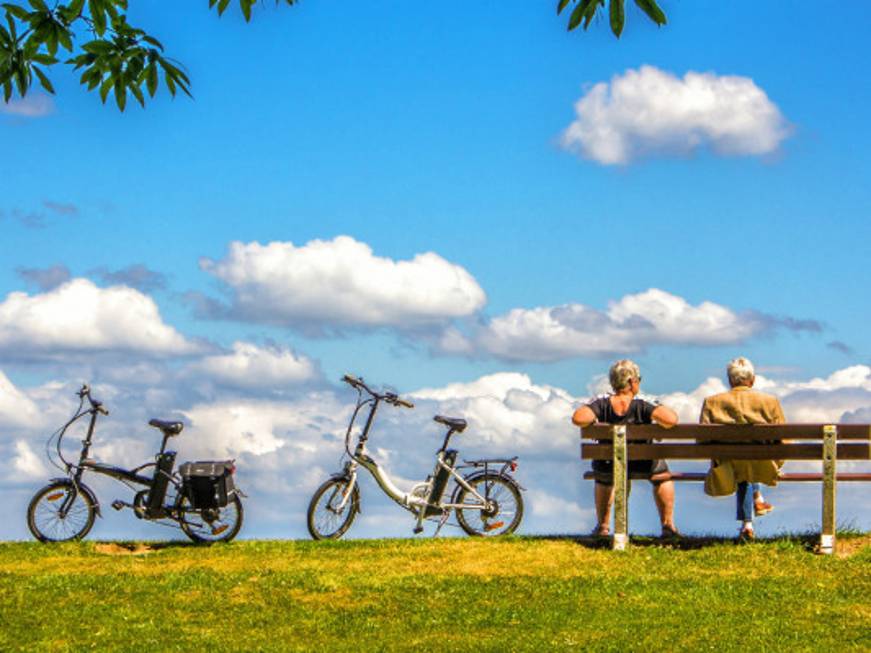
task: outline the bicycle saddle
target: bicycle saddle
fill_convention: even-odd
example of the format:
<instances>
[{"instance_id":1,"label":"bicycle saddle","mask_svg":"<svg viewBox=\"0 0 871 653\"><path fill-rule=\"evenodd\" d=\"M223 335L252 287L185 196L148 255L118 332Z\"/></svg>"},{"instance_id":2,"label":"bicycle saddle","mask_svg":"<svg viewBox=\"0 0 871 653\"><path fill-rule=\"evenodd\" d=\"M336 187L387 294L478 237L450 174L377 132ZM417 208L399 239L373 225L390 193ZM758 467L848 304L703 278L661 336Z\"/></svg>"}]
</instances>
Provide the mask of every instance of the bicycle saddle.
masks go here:
<instances>
[{"instance_id":1,"label":"bicycle saddle","mask_svg":"<svg viewBox=\"0 0 871 653\"><path fill-rule=\"evenodd\" d=\"M467 422L465 419L457 418L452 418L438 415L433 418L436 422L444 424L456 432L460 433L464 431L467 426Z\"/></svg>"},{"instance_id":2,"label":"bicycle saddle","mask_svg":"<svg viewBox=\"0 0 871 653\"><path fill-rule=\"evenodd\" d=\"M182 422L178 421L167 421L156 419L151 419L149 422L150 425L159 429L167 435L177 435L182 431L184 426Z\"/></svg>"}]
</instances>

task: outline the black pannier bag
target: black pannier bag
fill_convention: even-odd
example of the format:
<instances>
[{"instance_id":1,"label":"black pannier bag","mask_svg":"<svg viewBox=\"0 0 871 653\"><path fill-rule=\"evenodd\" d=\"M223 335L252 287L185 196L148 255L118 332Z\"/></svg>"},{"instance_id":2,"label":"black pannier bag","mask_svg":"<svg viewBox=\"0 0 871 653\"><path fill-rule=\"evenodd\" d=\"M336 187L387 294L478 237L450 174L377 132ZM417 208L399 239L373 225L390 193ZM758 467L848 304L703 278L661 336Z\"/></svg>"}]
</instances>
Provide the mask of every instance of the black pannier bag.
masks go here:
<instances>
[{"instance_id":1,"label":"black pannier bag","mask_svg":"<svg viewBox=\"0 0 871 653\"><path fill-rule=\"evenodd\" d=\"M235 468L234 460L227 461L201 461L184 463L179 467L179 472L182 477L182 490L194 509L208 509L221 508L227 505L235 492L235 485L233 479Z\"/></svg>"}]
</instances>

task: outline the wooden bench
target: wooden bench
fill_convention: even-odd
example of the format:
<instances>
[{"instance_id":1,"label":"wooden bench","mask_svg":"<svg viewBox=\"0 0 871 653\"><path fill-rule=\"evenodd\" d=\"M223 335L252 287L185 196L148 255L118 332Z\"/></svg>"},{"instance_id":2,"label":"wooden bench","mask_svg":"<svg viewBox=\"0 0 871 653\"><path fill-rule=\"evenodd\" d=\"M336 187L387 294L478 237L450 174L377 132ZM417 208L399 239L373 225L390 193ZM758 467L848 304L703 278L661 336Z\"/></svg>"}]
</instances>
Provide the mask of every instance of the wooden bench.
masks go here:
<instances>
[{"instance_id":1,"label":"wooden bench","mask_svg":"<svg viewBox=\"0 0 871 653\"><path fill-rule=\"evenodd\" d=\"M612 538L612 549L624 550L628 542L628 461L661 459L672 460L790 460L819 461L823 464L821 473L787 473L781 475L779 481L822 482L822 520L819 552L831 554L835 544L835 501L837 481L871 481L871 473L837 473L836 464L838 460L871 460L871 424L706 425L684 424L667 429L654 425L607 425L597 424L581 429L581 456L582 460L613 459L614 509L615 528ZM664 476L657 476L655 480L704 481L707 472L673 472ZM596 479L596 472L586 472L584 478ZM631 478L649 479L649 475L632 474Z\"/></svg>"}]
</instances>

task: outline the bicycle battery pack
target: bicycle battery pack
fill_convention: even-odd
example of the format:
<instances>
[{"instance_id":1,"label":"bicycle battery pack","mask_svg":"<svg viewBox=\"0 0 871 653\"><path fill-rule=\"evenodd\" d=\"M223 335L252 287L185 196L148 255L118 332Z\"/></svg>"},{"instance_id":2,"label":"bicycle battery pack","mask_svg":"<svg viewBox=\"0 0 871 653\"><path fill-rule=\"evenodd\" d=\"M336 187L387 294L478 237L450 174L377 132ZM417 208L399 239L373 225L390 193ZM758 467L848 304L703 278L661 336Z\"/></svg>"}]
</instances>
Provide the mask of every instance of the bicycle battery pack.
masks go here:
<instances>
[{"instance_id":1,"label":"bicycle battery pack","mask_svg":"<svg viewBox=\"0 0 871 653\"><path fill-rule=\"evenodd\" d=\"M445 451L443 456L442 461L447 468L439 465L435 475L431 491L428 500L428 505L425 511L425 516L439 514L443 511L439 508L435 507L440 502L450 478L450 468L453 468L455 462L458 454L458 450L450 449Z\"/></svg>"},{"instance_id":2,"label":"bicycle battery pack","mask_svg":"<svg viewBox=\"0 0 871 653\"><path fill-rule=\"evenodd\" d=\"M235 485L233 479L233 473L235 469L234 461L207 461L187 462L180 466L179 471L182 477L182 491L195 509L209 509L220 508L228 505L235 491Z\"/></svg>"},{"instance_id":3,"label":"bicycle battery pack","mask_svg":"<svg viewBox=\"0 0 871 653\"><path fill-rule=\"evenodd\" d=\"M166 452L157 456L154 475L152 478L151 486L148 493L146 511L146 517L158 517L162 513L164 501L171 476L176 454L176 452Z\"/></svg>"}]
</instances>

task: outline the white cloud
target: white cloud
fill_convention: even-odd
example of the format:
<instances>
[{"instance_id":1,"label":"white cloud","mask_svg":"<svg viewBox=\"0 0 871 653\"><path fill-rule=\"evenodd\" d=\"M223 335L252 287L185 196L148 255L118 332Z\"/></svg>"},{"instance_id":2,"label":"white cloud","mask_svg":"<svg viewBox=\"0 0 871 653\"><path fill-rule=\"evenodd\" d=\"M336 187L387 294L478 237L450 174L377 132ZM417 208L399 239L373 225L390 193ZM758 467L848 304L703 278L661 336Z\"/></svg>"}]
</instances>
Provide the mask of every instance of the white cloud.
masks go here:
<instances>
[{"instance_id":1,"label":"white cloud","mask_svg":"<svg viewBox=\"0 0 871 653\"><path fill-rule=\"evenodd\" d=\"M39 415L40 411L36 403L16 387L2 371L0 371L0 425L17 427L32 424Z\"/></svg>"},{"instance_id":2,"label":"white cloud","mask_svg":"<svg viewBox=\"0 0 871 653\"><path fill-rule=\"evenodd\" d=\"M613 77L609 83L601 82L594 85L575 103L576 119L562 134L561 143L564 148L605 165L626 164L642 156L687 154L704 147L725 156L760 155L774 152L789 133L789 126L778 108L750 78L730 75L720 76L713 73L688 72L682 79L652 66L643 66Z\"/></svg>"},{"instance_id":3,"label":"white cloud","mask_svg":"<svg viewBox=\"0 0 871 653\"><path fill-rule=\"evenodd\" d=\"M777 325L777 319L754 313L737 313L725 307L706 300L694 307L681 297L653 288L638 294L626 295L602 311L580 304L512 310L494 318L464 341L456 329L441 341L447 353L483 352L506 360L533 361L552 361L579 356L591 356L635 352L654 344L717 345L737 343Z\"/></svg>"},{"instance_id":4,"label":"white cloud","mask_svg":"<svg viewBox=\"0 0 871 653\"><path fill-rule=\"evenodd\" d=\"M341 405L337 405L334 396L322 393L300 394L296 399L281 402L255 399L223 399L219 402L198 404L183 411L190 424L191 439L195 440L200 450L236 456L248 453L257 455L270 454L281 448L292 452L298 462L310 462L311 456L318 451L318 442L325 433L337 436L341 427L336 421L338 415L345 415L347 411Z\"/></svg>"},{"instance_id":5,"label":"white cloud","mask_svg":"<svg viewBox=\"0 0 871 653\"><path fill-rule=\"evenodd\" d=\"M87 279L77 278L50 291L32 296L22 292L11 292L0 305L0 349L17 356L51 357L61 354L75 352L119 351L164 355L196 353L200 348L162 321L157 305L151 298L134 289L122 286L99 288Z\"/></svg>"},{"instance_id":6,"label":"white cloud","mask_svg":"<svg viewBox=\"0 0 871 653\"><path fill-rule=\"evenodd\" d=\"M231 353L205 357L189 366L188 371L225 386L240 388L255 388L274 389L309 381L319 376L317 367L311 359L285 348L277 347L262 348L251 343L238 341L233 344Z\"/></svg>"},{"instance_id":7,"label":"white cloud","mask_svg":"<svg viewBox=\"0 0 871 653\"><path fill-rule=\"evenodd\" d=\"M472 276L463 268L447 261L433 252L419 254L410 260L396 260L375 256L369 246L345 235L329 241L315 240L299 247L290 242L273 242L268 244L232 242L226 257L218 262L205 258L200 261L201 268L228 284L233 289L233 304L226 312L235 319L320 329L348 326L372 327L385 326L410 327L442 323L449 319L472 314L484 305L486 295Z\"/></svg>"},{"instance_id":8,"label":"white cloud","mask_svg":"<svg viewBox=\"0 0 871 653\"><path fill-rule=\"evenodd\" d=\"M55 106L51 97L44 94L36 93L38 94L31 94L21 99L13 99L6 103L0 102L0 113L3 113L28 118L35 118L47 116L54 112Z\"/></svg>"}]
</instances>

